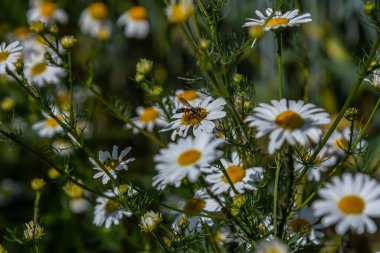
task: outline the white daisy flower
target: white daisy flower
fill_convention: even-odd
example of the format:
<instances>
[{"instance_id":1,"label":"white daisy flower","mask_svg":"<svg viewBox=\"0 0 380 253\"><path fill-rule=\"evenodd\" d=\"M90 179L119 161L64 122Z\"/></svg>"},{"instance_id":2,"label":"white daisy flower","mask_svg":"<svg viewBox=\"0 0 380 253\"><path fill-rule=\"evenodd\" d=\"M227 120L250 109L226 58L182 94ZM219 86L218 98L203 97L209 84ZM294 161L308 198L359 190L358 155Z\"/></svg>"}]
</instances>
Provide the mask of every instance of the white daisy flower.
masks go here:
<instances>
[{"instance_id":1,"label":"white daisy flower","mask_svg":"<svg viewBox=\"0 0 380 253\"><path fill-rule=\"evenodd\" d=\"M43 120L41 120L33 124L32 129L38 132L38 135L42 137L46 137L48 138L53 136L56 134L61 133L64 131L63 129L56 120L52 118L45 113L42 114L46 118ZM59 120L63 120L63 116L59 113L55 113L55 114Z\"/></svg>"},{"instance_id":2,"label":"white daisy flower","mask_svg":"<svg viewBox=\"0 0 380 253\"><path fill-rule=\"evenodd\" d=\"M313 164L308 169L306 175L308 180L313 181L320 181L323 173L327 171L327 170L335 165L337 161L337 157L336 156L329 153L329 149L325 147L319 152L319 153L318 157L314 160ZM295 162L295 171L298 172L302 170L305 166L302 162L300 158ZM314 151L314 149L309 149L303 159L310 160L310 156Z\"/></svg>"},{"instance_id":3,"label":"white daisy flower","mask_svg":"<svg viewBox=\"0 0 380 253\"><path fill-rule=\"evenodd\" d=\"M287 253L289 252L285 244L282 242L276 239L269 241L262 241L258 243L255 253Z\"/></svg>"},{"instance_id":4,"label":"white daisy flower","mask_svg":"<svg viewBox=\"0 0 380 253\"><path fill-rule=\"evenodd\" d=\"M1 43L0 48L0 75L6 74L6 70L7 68L12 71L16 70L14 65L22 55L22 51L23 47L18 44L20 44L19 40L14 42L8 45L4 42Z\"/></svg>"},{"instance_id":5,"label":"white daisy flower","mask_svg":"<svg viewBox=\"0 0 380 253\"><path fill-rule=\"evenodd\" d=\"M199 216L199 214L215 213L221 211L222 207L217 201L207 194L206 189L201 189L194 193L193 197L185 201L181 201L178 206L179 209L183 210L184 213L180 213L174 221L172 226L174 231L180 231L178 224L179 221L184 218L189 218L189 224L185 231L190 233L194 231L201 231L201 225L204 224L211 226L213 225L213 221L211 218ZM224 202L223 197L219 201Z\"/></svg>"},{"instance_id":6,"label":"white daisy flower","mask_svg":"<svg viewBox=\"0 0 380 253\"><path fill-rule=\"evenodd\" d=\"M194 136L198 136L202 132L207 133L211 133L215 127L215 123L212 121L215 120L220 119L226 116L226 112L223 111L223 108L226 103L223 98L219 98L214 100L210 96L200 102L192 108L184 106L182 108L178 108L176 112L172 117L173 120L168 126L161 130L162 131L174 130L171 136L171 140L175 140L176 136L178 135L181 137L186 137L189 129L193 127L193 132Z\"/></svg>"},{"instance_id":7,"label":"white daisy flower","mask_svg":"<svg viewBox=\"0 0 380 253\"><path fill-rule=\"evenodd\" d=\"M14 31L7 34L8 41L18 41L22 44L25 41L30 38L32 34L27 27L23 26L20 26L16 28L13 30Z\"/></svg>"},{"instance_id":8,"label":"white daisy flower","mask_svg":"<svg viewBox=\"0 0 380 253\"><path fill-rule=\"evenodd\" d=\"M121 206L118 200L118 193L117 195L118 190L116 188L115 191L109 190L107 192L103 193L110 198L100 197L96 198L97 205L95 206L93 223L97 226L104 226L108 228L112 225L118 225L120 221L123 217L129 217L133 214L129 210Z\"/></svg>"},{"instance_id":9,"label":"white daisy flower","mask_svg":"<svg viewBox=\"0 0 380 253\"><path fill-rule=\"evenodd\" d=\"M118 26L125 26L124 31L126 37L130 38L143 39L147 37L150 28L148 20L148 14L145 8L141 6L134 6L127 11L123 14L121 15L117 21Z\"/></svg>"},{"instance_id":10,"label":"white daisy flower","mask_svg":"<svg viewBox=\"0 0 380 253\"><path fill-rule=\"evenodd\" d=\"M288 222L288 226L291 233L292 233L304 236L297 241L300 244L305 245L308 240L315 244L319 244L321 239L325 235L320 231L324 227L316 222L320 219L313 214L312 208L306 205L302 208L300 212L293 216Z\"/></svg>"},{"instance_id":11,"label":"white daisy flower","mask_svg":"<svg viewBox=\"0 0 380 253\"><path fill-rule=\"evenodd\" d=\"M329 152L333 153L339 156L344 156L349 147L350 141L351 139L351 145L353 145L356 140L358 136L358 131L354 129L352 134L349 126L341 131L337 130L336 129L330 137L327 143L329 147ZM353 150L353 153L356 153L362 150L367 146L367 142L365 140L361 139L356 145Z\"/></svg>"},{"instance_id":12,"label":"white daisy flower","mask_svg":"<svg viewBox=\"0 0 380 253\"><path fill-rule=\"evenodd\" d=\"M193 0L179 0L177 3L177 0L171 0L169 6L165 9L165 13L170 23L179 23L186 22L194 12L195 8L193 4Z\"/></svg>"},{"instance_id":13,"label":"white daisy flower","mask_svg":"<svg viewBox=\"0 0 380 253\"><path fill-rule=\"evenodd\" d=\"M164 112L159 108L154 106L150 107L146 107L146 108L140 106L136 108L136 110L138 117L130 119L139 127L142 128L146 128L148 132L152 132L154 128L156 125L160 127L166 126L167 124L166 120L164 118ZM134 133L138 133L138 129L133 128Z\"/></svg>"},{"instance_id":14,"label":"white daisy flower","mask_svg":"<svg viewBox=\"0 0 380 253\"><path fill-rule=\"evenodd\" d=\"M224 159L220 159L235 188L241 195L247 190L255 190L257 182L263 179L263 173L264 169L260 167L256 167L250 168L245 169L241 160L237 152L233 152L231 158L231 162ZM206 182L212 185L211 189L216 196L222 193L228 192L232 198L235 194L226 178L220 168L213 166L209 168L203 168L202 171L208 174L205 178Z\"/></svg>"},{"instance_id":15,"label":"white daisy flower","mask_svg":"<svg viewBox=\"0 0 380 253\"><path fill-rule=\"evenodd\" d=\"M247 21L242 27L247 27L258 26L263 27L263 30L266 31L289 27L297 26L303 23L307 23L312 21L310 13L306 13L298 16L299 11L300 10L296 9L292 11L289 11L283 14L277 10L273 17L269 20L268 19L273 12L272 8L267 8L265 12L266 16L258 10L254 11L259 18L260 19L248 18Z\"/></svg>"},{"instance_id":16,"label":"white daisy flower","mask_svg":"<svg viewBox=\"0 0 380 253\"><path fill-rule=\"evenodd\" d=\"M68 21L68 16L66 12L62 9L57 6L57 4L50 2L45 2L31 8L31 9L27 11L27 18L28 22L37 21L41 21L48 25L57 22L62 24L66 24Z\"/></svg>"},{"instance_id":17,"label":"white daisy flower","mask_svg":"<svg viewBox=\"0 0 380 253\"><path fill-rule=\"evenodd\" d=\"M375 179L371 179L368 175L360 173L353 175L346 173L340 178L336 176L331 179L332 183L326 184L324 188L320 189L318 193L322 199L314 202L313 207L315 215L320 217L323 216L321 221L324 226L328 226L337 223L335 229L338 234L343 234L349 229L353 229L356 233L361 234L365 232L374 233L378 230L375 222L370 218L375 217L380 217L380 185Z\"/></svg>"},{"instance_id":18,"label":"white daisy flower","mask_svg":"<svg viewBox=\"0 0 380 253\"><path fill-rule=\"evenodd\" d=\"M157 163L155 169L159 172L153 179L153 186L160 190L164 189L168 185L174 185L178 188L180 186L182 179L186 178L193 183L198 179L201 174L200 167L205 166L214 161L223 155L223 151L216 150L216 148L222 144L224 140L218 139L213 139L213 136L203 133L194 138L189 136L185 139L179 139L177 143L170 143L167 148L160 149L159 154L154 156L154 161Z\"/></svg>"},{"instance_id":19,"label":"white daisy flower","mask_svg":"<svg viewBox=\"0 0 380 253\"><path fill-rule=\"evenodd\" d=\"M103 3L99 2L96 2L91 4L81 13L79 21L80 28L83 33L102 40L108 39L110 37L112 29L112 23L108 19L108 10L107 6Z\"/></svg>"},{"instance_id":20,"label":"white daisy flower","mask_svg":"<svg viewBox=\"0 0 380 253\"><path fill-rule=\"evenodd\" d=\"M41 87L45 86L47 84L58 84L61 82L61 78L66 75L65 69L59 67L50 65L40 56L32 55L29 60L26 60L24 70L25 76L30 84L35 84Z\"/></svg>"},{"instance_id":21,"label":"white daisy flower","mask_svg":"<svg viewBox=\"0 0 380 253\"><path fill-rule=\"evenodd\" d=\"M204 94L195 90L187 90L179 89L175 91L175 96L173 97L171 97L175 108L179 108L184 106L183 105L180 101L180 98L185 99L190 105L194 106L198 104L200 102L208 96Z\"/></svg>"},{"instance_id":22,"label":"white daisy flower","mask_svg":"<svg viewBox=\"0 0 380 253\"><path fill-rule=\"evenodd\" d=\"M380 91L380 69L375 69L372 74L372 79L365 78L364 80L368 82L370 82L371 85L378 91Z\"/></svg>"},{"instance_id":23,"label":"white daisy flower","mask_svg":"<svg viewBox=\"0 0 380 253\"><path fill-rule=\"evenodd\" d=\"M257 138L269 134L269 140L268 150L269 154L273 154L275 150L279 150L285 141L291 145L298 143L306 147L309 143L309 139L316 144L319 140L322 133L320 126L327 124L330 122L329 114L323 110L310 103L305 104L302 100L297 101L282 99L280 101L274 100L271 101L272 105L262 103L254 109L256 113L247 117L246 120L249 124L250 127L256 127L258 131L256 135Z\"/></svg>"},{"instance_id":24,"label":"white daisy flower","mask_svg":"<svg viewBox=\"0 0 380 253\"><path fill-rule=\"evenodd\" d=\"M122 151L121 152L119 156L118 153L118 146L114 145L113 147L112 154L110 152L106 151L99 151L99 160L114 178L117 178L117 171L124 170L128 170L128 168L127 164L135 160L134 158L130 158L126 160L124 160L125 156L130 152L131 148L132 147L128 147ZM102 169L93 158L89 158L91 162L95 167L93 169L97 171L98 171L94 176L94 178L98 178L102 177L102 182L103 184L107 184L110 179L109 177Z\"/></svg>"}]
</instances>

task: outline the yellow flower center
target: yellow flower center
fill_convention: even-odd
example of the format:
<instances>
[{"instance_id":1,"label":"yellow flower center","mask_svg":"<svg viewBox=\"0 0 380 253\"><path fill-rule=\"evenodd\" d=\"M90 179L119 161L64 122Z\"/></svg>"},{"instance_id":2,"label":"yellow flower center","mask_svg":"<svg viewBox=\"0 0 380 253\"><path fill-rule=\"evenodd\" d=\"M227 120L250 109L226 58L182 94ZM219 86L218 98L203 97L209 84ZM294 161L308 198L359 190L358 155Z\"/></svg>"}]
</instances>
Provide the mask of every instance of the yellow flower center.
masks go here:
<instances>
[{"instance_id":1,"label":"yellow flower center","mask_svg":"<svg viewBox=\"0 0 380 253\"><path fill-rule=\"evenodd\" d=\"M105 205L105 212L109 214L114 212L118 209L119 205L118 201L115 199L109 199Z\"/></svg>"},{"instance_id":2,"label":"yellow flower center","mask_svg":"<svg viewBox=\"0 0 380 253\"><path fill-rule=\"evenodd\" d=\"M179 155L178 160L178 164L182 166L187 166L195 163L201 158L202 154L201 152L195 149L191 149L191 150L186 151Z\"/></svg>"},{"instance_id":3,"label":"yellow flower center","mask_svg":"<svg viewBox=\"0 0 380 253\"><path fill-rule=\"evenodd\" d=\"M198 92L193 90L187 90L183 92L178 95L177 96L178 101L181 98L186 99L184 100L190 101L194 100L198 98Z\"/></svg>"},{"instance_id":4,"label":"yellow flower center","mask_svg":"<svg viewBox=\"0 0 380 253\"><path fill-rule=\"evenodd\" d=\"M276 118L274 122L278 127L283 128L289 130L293 130L301 128L304 124L304 119L297 113L293 111L289 110L288 110L279 114Z\"/></svg>"},{"instance_id":5,"label":"yellow flower center","mask_svg":"<svg viewBox=\"0 0 380 253\"><path fill-rule=\"evenodd\" d=\"M271 246L273 247L266 248L264 252L267 253L282 253L285 252L281 249L274 247L276 246Z\"/></svg>"},{"instance_id":6,"label":"yellow flower center","mask_svg":"<svg viewBox=\"0 0 380 253\"><path fill-rule=\"evenodd\" d=\"M131 8L130 8L128 12L129 16L134 20L147 20L148 16L148 14L145 8L141 6L135 6Z\"/></svg>"},{"instance_id":7,"label":"yellow flower center","mask_svg":"<svg viewBox=\"0 0 380 253\"><path fill-rule=\"evenodd\" d=\"M90 5L88 11L89 9L89 13L92 18L98 20L104 20L107 18L108 14L108 10L106 5L100 2L98 2Z\"/></svg>"},{"instance_id":8,"label":"yellow flower center","mask_svg":"<svg viewBox=\"0 0 380 253\"><path fill-rule=\"evenodd\" d=\"M245 171L243 167L234 165L230 165L226 170L227 173L232 182L232 183L236 184L235 183L242 181L245 176ZM226 182L228 182L226 177L224 176L223 175L223 180Z\"/></svg>"},{"instance_id":9,"label":"yellow flower center","mask_svg":"<svg viewBox=\"0 0 380 253\"><path fill-rule=\"evenodd\" d=\"M57 121L56 120L52 118L48 118L46 121L46 125L51 128L54 128L58 126L59 125Z\"/></svg>"},{"instance_id":10,"label":"yellow flower center","mask_svg":"<svg viewBox=\"0 0 380 253\"><path fill-rule=\"evenodd\" d=\"M153 107L147 107L140 116L140 120L145 123L147 123L151 121L153 121L159 117L159 113L158 110Z\"/></svg>"},{"instance_id":11,"label":"yellow flower center","mask_svg":"<svg viewBox=\"0 0 380 253\"><path fill-rule=\"evenodd\" d=\"M7 60L9 56L10 53L7 51L4 51L0 52L0 62L3 62Z\"/></svg>"},{"instance_id":12,"label":"yellow flower center","mask_svg":"<svg viewBox=\"0 0 380 253\"><path fill-rule=\"evenodd\" d=\"M42 16L47 17L51 17L56 9L56 4L52 3L48 3L50 2L46 3L43 3L40 8L40 12Z\"/></svg>"},{"instance_id":13,"label":"yellow flower center","mask_svg":"<svg viewBox=\"0 0 380 253\"><path fill-rule=\"evenodd\" d=\"M184 208L184 212L188 214L199 214L204 209L205 205L206 204L204 200L196 198L191 198L191 199L187 201Z\"/></svg>"},{"instance_id":14,"label":"yellow flower center","mask_svg":"<svg viewBox=\"0 0 380 253\"><path fill-rule=\"evenodd\" d=\"M194 108L194 110L199 110L199 112L195 112L195 113L191 110L185 111L182 116L181 121L183 125L198 125L207 115L207 111L203 108L196 107L198 108Z\"/></svg>"},{"instance_id":15,"label":"yellow flower center","mask_svg":"<svg viewBox=\"0 0 380 253\"><path fill-rule=\"evenodd\" d=\"M177 4L175 4L172 8L171 12L168 17L169 22L174 23L179 23L187 21L192 14L193 14L194 10L193 6L189 5Z\"/></svg>"},{"instance_id":16,"label":"yellow flower center","mask_svg":"<svg viewBox=\"0 0 380 253\"><path fill-rule=\"evenodd\" d=\"M108 160L110 159L106 160L104 163L104 167L109 171L113 171L119 164L119 161L117 160Z\"/></svg>"},{"instance_id":17,"label":"yellow flower center","mask_svg":"<svg viewBox=\"0 0 380 253\"><path fill-rule=\"evenodd\" d=\"M47 67L47 64L43 62L40 62L38 63L33 66L32 66L31 70L31 74L35 76L41 75L42 73L46 71Z\"/></svg>"},{"instance_id":18,"label":"yellow flower center","mask_svg":"<svg viewBox=\"0 0 380 253\"><path fill-rule=\"evenodd\" d=\"M250 27L248 31L249 35L253 38L258 38L262 37L262 36L264 33L264 27L260 25L256 26L254 26Z\"/></svg>"},{"instance_id":19,"label":"yellow flower center","mask_svg":"<svg viewBox=\"0 0 380 253\"><path fill-rule=\"evenodd\" d=\"M341 211L346 214L349 215L361 214L364 210L365 206L365 201L360 196L356 195L346 195L339 201L338 206Z\"/></svg>"},{"instance_id":20,"label":"yellow flower center","mask_svg":"<svg viewBox=\"0 0 380 253\"><path fill-rule=\"evenodd\" d=\"M273 26L285 25L289 23L289 19L285 18L274 18L272 19L266 23L266 26L272 27Z\"/></svg>"},{"instance_id":21,"label":"yellow flower center","mask_svg":"<svg viewBox=\"0 0 380 253\"><path fill-rule=\"evenodd\" d=\"M311 224L306 220L301 218L299 218L290 222L290 225L289 223L291 230L295 233L301 233L308 234L311 232L312 228Z\"/></svg>"}]
</instances>

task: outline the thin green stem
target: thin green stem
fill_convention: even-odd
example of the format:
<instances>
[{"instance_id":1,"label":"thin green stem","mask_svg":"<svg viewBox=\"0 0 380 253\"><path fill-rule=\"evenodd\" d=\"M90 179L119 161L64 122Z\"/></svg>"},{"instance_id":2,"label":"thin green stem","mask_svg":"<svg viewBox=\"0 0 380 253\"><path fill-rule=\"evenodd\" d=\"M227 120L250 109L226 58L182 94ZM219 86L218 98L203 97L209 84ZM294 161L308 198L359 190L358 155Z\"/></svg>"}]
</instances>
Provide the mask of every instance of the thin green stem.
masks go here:
<instances>
[{"instance_id":1,"label":"thin green stem","mask_svg":"<svg viewBox=\"0 0 380 253\"><path fill-rule=\"evenodd\" d=\"M359 143L371 122L372 121L375 114L380 105L380 97L379 97L376 104L371 113L370 116L367 121L365 125L361 130L355 141L352 146L351 149L354 149L358 143Z\"/></svg>"},{"instance_id":2,"label":"thin green stem","mask_svg":"<svg viewBox=\"0 0 380 253\"><path fill-rule=\"evenodd\" d=\"M68 63L68 67L69 85L70 103L70 117L72 121L74 118L74 107L73 90L74 88L72 71L72 60L71 51L68 51L67 56Z\"/></svg>"},{"instance_id":3,"label":"thin green stem","mask_svg":"<svg viewBox=\"0 0 380 253\"><path fill-rule=\"evenodd\" d=\"M277 56L278 74L278 78L279 92L279 96L281 100L283 97L283 73L282 75L283 70L282 51L282 32L276 32L277 46Z\"/></svg>"},{"instance_id":4,"label":"thin green stem","mask_svg":"<svg viewBox=\"0 0 380 253\"><path fill-rule=\"evenodd\" d=\"M278 152L276 159L276 172L275 177L274 192L273 203L274 209L273 213L274 217L273 223L274 227L274 236L277 237L278 228L277 225L278 201L278 189L280 173L281 166L280 157L280 153Z\"/></svg>"},{"instance_id":5,"label":"thin green stem","mask_svg":"<svg viewBox=\"0 0 380 253\"><path fill-rule=\"evenodd\" d=\"M106 100L96 91L92 88L90 90L94 93L99 101L103 104L119 119L130 125L134 128L136 129L145 136L157 144L161 147L166 147L166 145L155 136L136 125L133 121L131 121L129 117L124 116L121 112Z\"/></svg>"},{"instance_id":6,"label":"thin green stem","mask_svg":"<svg viewBox=\"0 0 380 253\"><path fill-rule=\"evenodd\" d=\"M219 159L218 162L217 162L224 176L227 180L232 190L236 195L240 193L236 190L236 189L232 181L222 163Z\"/></svg>"}]
</instances>

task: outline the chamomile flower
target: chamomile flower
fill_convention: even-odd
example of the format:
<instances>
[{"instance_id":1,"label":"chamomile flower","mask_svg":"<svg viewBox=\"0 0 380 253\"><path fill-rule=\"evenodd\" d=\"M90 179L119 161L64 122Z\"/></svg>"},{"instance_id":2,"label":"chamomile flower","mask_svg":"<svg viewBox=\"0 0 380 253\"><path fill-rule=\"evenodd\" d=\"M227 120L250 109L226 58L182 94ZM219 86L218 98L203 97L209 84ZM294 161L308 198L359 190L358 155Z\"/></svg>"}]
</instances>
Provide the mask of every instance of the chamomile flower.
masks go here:
<instances>
[{"instance_id":1,"label":"chamomile flower","mask_svg":"<svg viewBox=\"0 0 380 253\"><path fill-rule=\"evenodd\" d=\"M57 6L57 4L50 2L44 2L39 5L32 7L29 11L28 9L27 16L28 22L37 21L41 21L48 25L57 22L62 24L66 24L68 21L68 16L65 11Z\"/></svg>"},{"instance_id":2,"label":"chamomile flower","mask_svg":"<svg viewBox=\"0 0 380 253\"><path fill-rule=\"evenodd\" d=\"M208 195L205 189L201 189L194 193L193 197L185 201L180 201L178 208L182 210L185 213L180 213L177 217L173 223L173 227L174 231L179 231L178 223L181 219L185 218L189 218L189 223L186 229L190 233L196 230L200 230L202 223L210 226L213 225L213 220L210 218L199 216L199 214L215 213L221 211L222 206L214 199ZM224 202L224 198L221 198L220 201Z\"/></svg>"},{"instance_id":3,"label":"chamomile flower","mask_svg":"<svg viewBox=\"0 0 380 253\"><path fill-rule=\"evenodd\" d=\"M279 150L285 141L291 145L298 143L303 146L307 146L310 140L315 143L319 142L322 132L319 126L330 123L329 114L323 110L310 103L305 104L302 100L297 101L282 99L280 101L274 100L271 101L272 105L262 103L254 109L256 113L247 117L246 120L249 124L250 127L256 127L258 131L256 137L258 138L268 134L269 136L269 141L268 150L269 154L273 154L275 150Z\"/></svg>"},{"instance_id":4,"label":"chamomile flower","mask_svg":"<svg viewBox=\"0 0 380 253\"><path fill-rule=\"evenodd\" d=\"M213 139L212 135L203 133L194 138L192 137L188 137L184 139L179 139L177 143L170 143L167 148L160 149L159 154L154 156L154 161L157 163L155 169L159 172L153 179L153 186L160 190L169 185L174 185L178 188L181 184L181 181L186 178L193 183L198 179L201 174L200 167L205 166L214 161L224 154L222 151L218 151L216 148L222 144L224 140L218 139Z\"/></svg>"},{"instance_id":5,"label":"chamomile flower","mask_svg":"<svg viewBox=\"0 0 380 253\"><path fill-rule=\"evenodd\" d=\"M80 28L83 33L99 39L101 40L108 39L111 33L112 28L112 24L108 19L108 8L104 3L100 2L95 2L90 5L81 13L79 21Z\"/></svg>"},{"instance_id":6,"label":"chamomile flower","mask_svg":"<svg viewBox=\"0 0 380 253\"><path fill-rule=\"evenodd\" d=\"M131 149L131 147L128 147L122 151L119 155L118 152L118 146L114 145L113 147L112 154L110 152L106 151L99 151L99 161L103 164L104 168L108 170L109 172L113 177L113 178L117 178L117 171L124 170L128 170L128 168L127 164L135 160L134 158L130 158L126 160L124 160L124 159ZM108 175L107 175L93 158L90 158L91 163L96 167L92 168L97 171L98 171L94 176L94 178L98 178L102 177L102 182L103 184L107 184L110 179Z\"/></svg>"},{"instance_id":7,"label":"chamomile flower","mask_svg":"<svg viewBox=\"0 0 380 253\"><path fill-rule=\"evenodd\" d=\"M45 119L39 121L34 124L33 123L32 129L38 132L38 135L42 137L46 137L48 138L54 136L55 134L62 133L63 129L55 119L49 116L45 113L43 113L43 115ZM63 120L63 116L58 113L55 113L55 114L59 120Z\"/></svg>"},{"instance_id":8,"label":"chamomile flower","mask_svg":"<svg viewBox=\"0 0 380 253\"><path fill-rule=\"evenodd\" d=\"M177 0L171 0L169 5L165 10L166 15L168 19L169 23L179 23L186 22L194 12L195 9L192 0L179 0L177 3Z\"/></svg>"},{"instance_id":9,"label":"chamomile flower","mask_svg":"<svg viewBox=\"0 0 380 253\"><path fill-rule=\"evenodd\" d=\"M65 76L66 74L64 69L56 66L51 65L45 61L44 61L43 57L34 55L29 58L29 60L25 62L24 72L27 79L29 83L38 85L38 86L42 87L48 84L58 84L61 82L61 78Z\"/></svg>"},{"instance_id":10,"label":"chamomile flower","mask_svg":"<svg viewBox=\"0 0 380 253\"><path fill-rule=\"evenodd\" d=\"M319 153L318 157L314 160L313 164L308 169L306 175L308 180L313 181L320 181L323 173L327 171L327 170L335 165L337 161L337 157L334 155L329 153L329 149L325 147L319 152ZM297 172L302 170L305 167L301 160L302 159L297 159L297 160L295 164L295 169ZM310 161L310 158L311 154L315 151L313 149L309 149L306 154L303 158L304 159L308 162L309 159Z\"/></svg>"},{"instance_id":11,"label":"chamomile flower","mask_svg":"<svg viewBox=\"0 0 380 253\"><path fill-rule=\"evenodd\" d=\"M324 188L320 189L318 193L321 199L314 202L313 207L315 215L319 217L323 217L321 221L324 226L328 226L333 224L337 224L335 228L338 234L343 234L349 229L353 229L356 233L361 234L365 232L374 233L378 230L375 222L370 218L375 217L380 217L380 209L378 208L380 204L380 185L375 179L371 179L368 175L360 173L353 175L346 173L341 178L336 176L332 178L331 183L327 183Z\"/></svg>"},{"instance_id":12,"label":"chamomile flower","mask_svg":"<svg viewBox=\"0 0 380 253\"><path fill-rule=\"evenodd\" d=\"M247 190L255 190L257 182L261 180L263 176L263 168L259 167L249 168L245 169L241 160L237 152L233 152L231 157L231 161L227 161L226 159L221 159L222 164L225 169L235 188L241 195ZM220 168L215 167L211 167L202 169L202 171L208 174L205 178L206 182L212 185L211 189L214 194L218 195L222 193L229 192L230 196L234 197L235 193L232 190L230 185Z\"/></svg>"},{"instance_id":13,"label":"chamomile flower","mask_svg":"<svg viewBox=\"0 0 380 253\"><path fill-rule=\"evenodd\" d=\"M372 79L365 78L364 80L368 82L372 85L375 90L380 91L380 69L376 69L373 71L372 78Z\"/></svg>"},{"instance_id":14,"label":"chamomile flower","mask_svg":"<svg viewBox=\"0 0 380 253\"><path fill-rule=\"evenodd\" d=\"M109 190L107 192L103 193L110 198L100 197L96 198L97 205L95 206L93 223L97 226L104 226L108 228L112 225L118 225L123 217L129 217L133 214L129 210L122 206L121 205L118 199L118 191L116 188L115 191Z\"/></svg>"},{"instance_id":15,"label":"chamomile flower","mask_svg":"<svg viewBox=\"0 0 380 253\"><path fill-rule=\"evenodd\" d=\"M171 140L175 140L176 136L178 135L181 137L186 137L189 130L191 127L193 130L193 134L196 136L203 132L206 133L211 133L215 127L215 123L212 121L226 117L226 112L223 111L223 108L226 103L223 98L219 98L214 100L210 96L205 99L201 101L196 105L192 108L180 108L180 111L175 113L172 117L173 120L168 126L161 130L162 131L174 130L171 136Z\"/></svg>"},{"instance_id":16,"label":"chamomile flower","mask_svg":"<svg viewBox=\"0 0 380 253\"><path fill-rule=\"evenodd\" d=\"M1 43L0 48L0 75L6 74L6 70L7 68L12 71L16 70L14 65L22 55L22 51L23 47L21 46L19 41L16 41L8 45L4 42Z\"/></svg>"},{"instance_id":17,"label":"chamomile flower","mask_svg":"<svg viewBox=\"0 0 380 253\"><path fill-rule=\"evenodd\" d=\"M150 28L148 20L148 14L145 8L141 6L134 6L127 11L123 14L121 15L117 21L118 26L124 26L124 33L126 37L130 38L143 39L147 37Z\"/></svg>"},{"instance_id":18,"label":"chamomile flower","mask_svg":"<svg viewBox=\"0 0 380 253\"><path fill-rule=\"evenodd\" d=\"M322 225L318 223L319 218L314 215L312 208L306 205L306 206L302 208L300 212L293 216L288 222L288 226L291 233L303 236L297 242L305 246L308 240L315 244L319 244L321 239L324 234L319 230L322 230Z\"/></svg>"},{"instance_id":19,"label":"chamomile flower","mask_svg":"<svg viewBox=\"0 0 380 253\"><path fill-rule=\"evenodd\" d=\"M166 126L167 124L166 120L164 118L164 112L159 108L154 106L150 107L146 107L146 108L139 106L136 110L138 117L130 119L139 127L142 128L146 128L148 132L152 132L154 128L156 125L160 127ZM138 133L139 131L138 130L134 128L134 133Z\"/></svg>"},{"instance_id":20,"label":"chamomile flower","mask_svg":"<svg viewBox=\"0 0 380 253\"><path fill-rule=\"evenodd\" d=\"M358 132L354 129L352 133L351 132L350 127L346 127L342 131L336 130L333 133L330 137L327 143L330 149L329 151L339 156L343 156L349 148L349 143L354 144L358 136ZM359 152L367 146L367 142L365 140L361 139L356 145L353 149L353 153L357 153Z\"/></svg>"},{"instance_id":21,"label":"chamomile flower","mask_svg":"<svg viewBox=\"0 0 380 253\"><path fill-rule=\"evenodd\" d=\"M285 13L284 14L277 10L274 15L269 19L273 12L272 8L267 8L265 12L266 16L261 12L257 10L255 12L259 19L249 18L248 17L247 22L242 27L263 27L263 30L266 31L289 27L297 26L303 23L307 23L312 21L310 13L306 13L298 16L300 10L296 9Z\"/></svg>"}]
</instances>

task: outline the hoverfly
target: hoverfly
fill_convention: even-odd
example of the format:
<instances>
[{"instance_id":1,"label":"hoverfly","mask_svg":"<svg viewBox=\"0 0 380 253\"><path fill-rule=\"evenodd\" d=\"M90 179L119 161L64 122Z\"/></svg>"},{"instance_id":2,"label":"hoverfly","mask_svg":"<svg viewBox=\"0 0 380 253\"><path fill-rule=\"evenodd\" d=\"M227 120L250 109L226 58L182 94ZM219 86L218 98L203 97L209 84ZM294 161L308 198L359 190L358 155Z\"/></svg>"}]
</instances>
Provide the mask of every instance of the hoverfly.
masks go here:
<instances>
[{"instance_id":1,"label":"hoverfly","mask_svg":"<svg viewBox=\"0 0 380 253\"><path fill-rule=\"evenodd\" d=\"M181 97L180 96L179 101L180 103L186 106L186 108L180 108L176 110L176 113L187 113L191 112L191 113L195 114L195 115L200 113L202 109L200 107L196 107L196 108L191 105L187 100Z\"/></svg>"}]
</instances>

